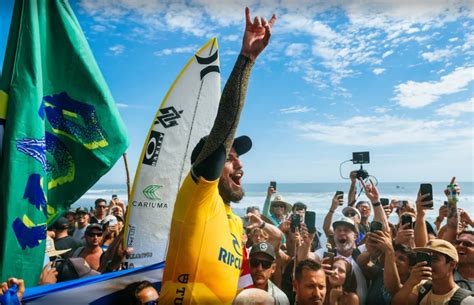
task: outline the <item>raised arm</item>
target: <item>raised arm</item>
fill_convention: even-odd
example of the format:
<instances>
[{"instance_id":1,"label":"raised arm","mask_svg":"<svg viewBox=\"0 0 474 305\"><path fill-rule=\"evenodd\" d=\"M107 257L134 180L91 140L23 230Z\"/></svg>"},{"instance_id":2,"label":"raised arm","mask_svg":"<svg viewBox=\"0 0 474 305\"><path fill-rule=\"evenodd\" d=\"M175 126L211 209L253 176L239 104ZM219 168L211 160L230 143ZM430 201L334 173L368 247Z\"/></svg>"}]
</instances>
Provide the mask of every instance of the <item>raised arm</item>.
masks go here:
<instances>
[{"instance_id":1,"label":"raised arm","mask_svg":"<svg viewBox=\"0 0 474 305\"><path fill-rule=\"evenodd\" d=\"M381 205L380 200L380 196L378 190L371 180L370 179L370 184L366 185L363 180L360 177L360 181L365 191L366 196L368 197L371 202L372 205L374 210L374 221L378 221L382 223L384 231L390 233L390 226L389 226L387 217L383 208Z\"/></svg>"},{"instance_id":2,"label":"raised arm","mask_svg":"<svg viewBox=\"0 0 474 305\"><path fill-rule=\"evenodd\" d=\"M428 241L427 227L425 221L425 210L423 206L426 204L432 203L432 201L428 202L423 202L424 198L428 197L430 194L421 195L421 193L418 193L416 204L417 213L416 217L416 221L414 230L415 242L416 247L424 247Z\"/></svg>"},{"instance_id":3,"label":"raised arm","mask_svg":"<svg viewBox=\"0 0 474 305\"><path fill-rule=\"evenodd\" d=\"M458 196L460 192L460 188L455 181L456 177L453 177L450 184L452 188L451 190L444 190L448 200L448 210L446 230L444 234L441 238L453 243L456 239L458 232L459 224L457 204ZM457 195L450 194L450 192L455 192Z\"/></svg>"},{"instance_id":4,"label":"raised arm","mask_svg":"<svg viewBox=\"0 0 474 305\"><path fill-rule=\"evenodd\" d=\"M343 195L337 195L339 196L334 195L331 206L329 210L324 219L323 228L323 230L327 237L335 235L332 228L331 225L334 213L337 208L343 201Z\"/></svg>"},{"instance_id":5,"label":"raised arm","mask_svg":"<svg viewBox=\"0 0 474 305\"><path fill-rule=\"evenodd\" d=\"M262 215L267 216L265 217L270 217L270 208L271 198L272 196L275 192L274 188L271 186L269 186L267 190L267 194L262 211Z\"/></svg>"},{"instance_id":6,"label":"raised arm","mask_svg":"<svg viewBox=\"0 0 474 305\"><path fill-rule=\"evenodd\" d=\"M235 64L232 72L226 84L220 100L218 111L214 124L207 140L193 165L192 170L193 176L196 178L201 176L208 180L216 180L220 175L233 142L235 133L238 125L241 112L244 105L249 76L254 63L259 54L265 49L269 42L271 34L271 29L276 20L276 16L274 14L269 22L264 18L255 17L254 22L251 21L249 8L245 8L246 22L241 52Z\"/></svg>"},{"instance_id":7,"label":"raised arm","mask_svg":"<svg viewBox=\"0 0 474 305\"><path fill-rule=\"evenodd\" d=\"M357 177L357 171L352 171L350 174L351 185L350 186L348 196L348 205L350 206L354 206L356 201L356 191L357 193L356 186L357 180L356 175Z\"/></svg>"}]
</instances>

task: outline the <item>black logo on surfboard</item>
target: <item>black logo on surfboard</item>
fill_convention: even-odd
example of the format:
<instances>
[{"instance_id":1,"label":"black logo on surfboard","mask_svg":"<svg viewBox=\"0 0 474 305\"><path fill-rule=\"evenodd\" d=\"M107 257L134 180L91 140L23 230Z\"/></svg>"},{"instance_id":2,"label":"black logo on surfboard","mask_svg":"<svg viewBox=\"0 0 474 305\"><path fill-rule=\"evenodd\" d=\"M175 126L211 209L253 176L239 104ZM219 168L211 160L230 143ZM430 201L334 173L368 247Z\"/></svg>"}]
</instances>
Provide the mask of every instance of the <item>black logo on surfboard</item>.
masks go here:
<instances>
[{"instance_id":1,"label":"black logo on surfboard","mask_svg":"<svg viewBox=\"0 0 474 305\"><path fill-rule=\"evenodd\" d=\"M178 119L180 119L183 112L183 110L177 111L172 105L171 107L167 107L159 110L160 114L157 118L155 122L155 124L160 124L164 127L167 128L175 126L179 125L178 124Z\"/></svg>"},{"instance_id":2,"label":"black logo on surfboard","mask_svg":"<svg viewBox=\"0 0 474 305\"><path fill-rule=\"evenodd\" d=\"M164 137L164 134L156 131L152 130L148 139L147 145L144 157L142 163L145 164L155 166L158 160L158 158L162 145Z\"/></svg>"},{"instance_id":3,"label":"black logo on surfboard","mask_svg":"<svg viewBox=\"0 0 474 305\"><path fill-rule=\"evenodd\" d=\"M219 65L211 64L217 61L218 57L218 50L211 55L212 56L206 57L200 57L196 55L195 56L198 63L202 65L206 65L208 66L201 70L200 74L201 80L209 73L214 72L220 73Z\"/></svg>"}]
</instances>

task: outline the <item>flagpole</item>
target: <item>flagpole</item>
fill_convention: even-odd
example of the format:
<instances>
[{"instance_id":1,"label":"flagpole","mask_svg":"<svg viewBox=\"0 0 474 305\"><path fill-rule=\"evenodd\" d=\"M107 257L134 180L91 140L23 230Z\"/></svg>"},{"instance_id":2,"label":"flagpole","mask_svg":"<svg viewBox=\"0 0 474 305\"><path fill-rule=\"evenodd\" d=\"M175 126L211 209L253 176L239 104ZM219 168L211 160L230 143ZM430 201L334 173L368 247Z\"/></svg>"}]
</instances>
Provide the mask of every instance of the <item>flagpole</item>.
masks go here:
<instances>
[{"instance_id":1,"label":"flagpole","mask_svg":"<svg viewBox=\"0 0 474 305\"><path fill-rule=\"evenodd\" d=\"M125 166L126 174L127 194L127 198L128 204L130 201L131 192L130 187L130 175L128 165L127 157L127 153L125 151L123 154L123 158Z\"/></svg>"}]
</instances>

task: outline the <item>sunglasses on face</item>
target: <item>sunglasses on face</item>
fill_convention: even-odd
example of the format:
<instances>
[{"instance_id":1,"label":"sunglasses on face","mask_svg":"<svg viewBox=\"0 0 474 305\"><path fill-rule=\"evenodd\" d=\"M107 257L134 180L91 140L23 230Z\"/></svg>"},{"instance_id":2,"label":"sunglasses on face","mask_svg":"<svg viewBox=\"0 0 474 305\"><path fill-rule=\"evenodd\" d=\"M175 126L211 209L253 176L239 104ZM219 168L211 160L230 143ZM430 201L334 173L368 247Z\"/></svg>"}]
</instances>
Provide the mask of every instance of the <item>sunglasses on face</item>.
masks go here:
<instances>
[{"instance_id":1,"label":"sunglasses on face","mask_svg":"<svg viewBox=\"0 0 474 305\"><path fill-rule=\"evenodd\" d=\"M102 236L102 233L87 233L86 234L88 237L92 237L97 236L98 237Z\"/></svg>"},{"instance_id":2,"label":"sunglasses on face","mask_svg":"<svg viewBox=\"0 0 474 305\"><path fill-rule=\"evenodd\" d=\"M469 241L463 240L456 240L455 243L456 245L460 246L469 247L467 248L474 247L474 243Z\"/></svg>"},{"instance_id":3,"label":"sunglasses on face","mask_svg":"<svg viewBox=\"0 0 474 305\"><path fill-rule=\"evenodd\" d=\"M108 208L107 207L106 205L98 205L97 208L104 209Z\"/></svg>"},{"instance_id":4,"label":"sunglasses on face","mask_svg":"<svg viewBox=\"0 0 474 305\"><path fill-rule=\"evenodd\" d=\"M154 300L143 303L143 305L156 305L158 304L158 300L160 299L155 299L157 300Z\"/></svg>"},{"instance_id":5,"label":"sunglasses on face","mask_svg":"<svg viewBox=\"0 0 474 305\"><path fill-rule=\"evenodd\" d=\"M271 266L273 262L272 261L264 260L260 260L255 258L251 258L249 261L251 267L256 268L260 265L262 265L262 268L265 269L269 269Z\"/></svg>"},{"instance_id":6,"label":"sunglasses on face","mask_svg":"<svg viewBox=\"0 0 474 305\"><path fill-rule=\"evenodd\" d=\"M276 208L283 208L286 206L283 204L274 204L273 207Z\"/></svg>"}]
</instances>

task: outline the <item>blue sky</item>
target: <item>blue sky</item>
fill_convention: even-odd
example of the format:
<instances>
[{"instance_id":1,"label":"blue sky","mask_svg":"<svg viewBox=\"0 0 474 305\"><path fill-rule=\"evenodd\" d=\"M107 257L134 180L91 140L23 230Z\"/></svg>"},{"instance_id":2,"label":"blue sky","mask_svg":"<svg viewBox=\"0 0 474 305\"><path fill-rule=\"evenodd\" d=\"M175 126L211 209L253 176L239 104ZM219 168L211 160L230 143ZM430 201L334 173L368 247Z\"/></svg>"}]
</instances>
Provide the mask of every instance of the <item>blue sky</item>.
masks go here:
<instances>
[{"instance_id":1,"label":"blue sky","mask_svg":"<svg viewBox=\"0 0 474 305\"><path fill-rule=\"evenodd\" d=\"M216 36L219 40L222 80L224 85L240 49L245 4L251 8L252 13L270 17L273 11L278 17L269 46L260 57L254 68L238 133L250 135L254 142L253 150L243 157L246 182L336 182L341 181L338 164L351 158L353 151L371 151L371 163L365 167L382 182L420 182L449 181L453 175L460 181L474 181L474 35L473 2L462 1L332 1L331 5L308 0L292 1L245 1L196 0L184 1L111 0L79 0L70 2L113 94L130 135L129 164L133 175L151 121L168 88L193 53L210 38ZM0 55L3 60L13 1L7 0L0 3ZM119 161L112 171L101 179L101 183L122 183L125 178L123 163ZM342 169L346 175L356 165L346 164Z\"/></svg>"}]
</instances>

